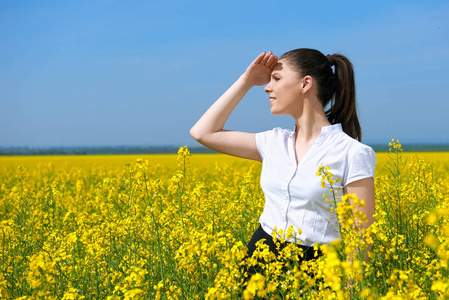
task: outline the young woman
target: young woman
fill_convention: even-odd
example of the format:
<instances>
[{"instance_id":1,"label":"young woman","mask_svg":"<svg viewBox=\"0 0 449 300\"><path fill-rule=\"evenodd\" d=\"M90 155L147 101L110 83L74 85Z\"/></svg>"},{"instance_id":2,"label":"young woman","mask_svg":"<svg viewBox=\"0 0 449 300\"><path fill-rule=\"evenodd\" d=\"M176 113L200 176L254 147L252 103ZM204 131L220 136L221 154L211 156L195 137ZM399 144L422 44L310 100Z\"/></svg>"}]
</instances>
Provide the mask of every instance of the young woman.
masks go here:
<instances>
[{"instance_id":1,"label":"young woman","mask_svg":"<svg viewBox=\"0 0 449 300\"><path fill-rule=\"evenodd\" d=\"M339 238L338 226L335 211L331 212L331 204L323 199L323 194L332 195L321 187L321 176L316 176L319 166L329 166L335 178L342 180L334 184L334 188L343 187L345 193L354 193L367 204L363 209L368 218L367 227L372 223L375 208L374 199L374 171L376 160L375 152L369 147L361 143L361 131L356 112L354 77L352 63L345 57L338 54L324 56L321 52L311 49L296 49L283 54L280 59L270 52L260 54L240 77L207 111L197 122L190 131L191 136L209 148L227 154L262 162L261 185L265 195L264 211L260 217L260 226L254 234L248 245L248 255L252 255L257 241L263 238L270 247L270 251L277 253L271 234L274 228L286 231L291 225L296 233L300 229L303 233L287 240L301 245L306 254L305 259L313 258L312 246L316 243L328 243ZM295 121L295 130L277 128L256 134L222 129L226 121L236 106L252 87L264 85L271 105L271 113L275 115L291 115ZM331 101L331 106L326 112L324 108Z\"/></svg>"}]
</instances>

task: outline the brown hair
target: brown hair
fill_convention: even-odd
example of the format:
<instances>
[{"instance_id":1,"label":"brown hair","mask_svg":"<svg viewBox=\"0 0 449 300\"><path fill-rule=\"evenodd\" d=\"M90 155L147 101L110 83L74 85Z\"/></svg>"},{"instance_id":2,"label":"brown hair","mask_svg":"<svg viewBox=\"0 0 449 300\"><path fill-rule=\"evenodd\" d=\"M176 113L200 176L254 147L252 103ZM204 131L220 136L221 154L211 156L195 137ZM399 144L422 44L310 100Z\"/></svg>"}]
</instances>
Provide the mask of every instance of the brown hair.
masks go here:
<instances>
[{"instance_id":1,"label":"brown hair","mask_svg":"<svg viewBox=\"0 0 449 300\"><path fill-rule=\"evenodd\" d=\"M341 123L344 132L355 139L361 140L361 129L357 115L353 65L346 57L340 54L336 54L324 56L320 51L312 49L302 48L289 51L283 54L280 59L286 59L292 66L296 68L302 77L309 75L317 81L317 96L324 108L330 102L331 106L325 113L327 118L331 124ZM331 69L334 65L335 72Z\"/></svg>"}]
</instances>

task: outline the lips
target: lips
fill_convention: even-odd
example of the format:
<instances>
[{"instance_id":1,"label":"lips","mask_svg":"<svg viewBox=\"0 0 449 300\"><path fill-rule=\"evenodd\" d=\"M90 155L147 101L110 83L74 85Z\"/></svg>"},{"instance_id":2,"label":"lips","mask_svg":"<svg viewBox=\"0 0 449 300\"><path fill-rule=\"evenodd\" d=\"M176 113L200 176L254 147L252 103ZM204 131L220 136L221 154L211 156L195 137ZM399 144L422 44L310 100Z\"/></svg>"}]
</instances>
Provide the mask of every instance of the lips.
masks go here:
<instances>
[{"instance_id":1,"label":"lips","mask_svg":"<svg viewBox=\"0 0 449 300\"><path fill-rule=\"evenodd\" d=\"M271 103L277 99L273 97L271 97L269 98L270 102Z\"/></svg>"}]
</instances>

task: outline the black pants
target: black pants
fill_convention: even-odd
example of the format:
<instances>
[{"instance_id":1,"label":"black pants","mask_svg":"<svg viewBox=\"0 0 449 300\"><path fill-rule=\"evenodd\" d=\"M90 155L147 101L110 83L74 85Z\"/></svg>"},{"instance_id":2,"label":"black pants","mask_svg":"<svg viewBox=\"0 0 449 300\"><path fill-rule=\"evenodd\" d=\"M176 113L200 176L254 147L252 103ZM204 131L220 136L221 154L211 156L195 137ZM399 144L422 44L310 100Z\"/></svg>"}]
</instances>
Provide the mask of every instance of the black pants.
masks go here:
<instances>
[{"instance_id":1,"label":"black pants","mask_svg":"<svg viewBox=\"0 0 449 300\"><path fill-rule=\"evenodd\" d=\"M264 244L268 245L271 252L278 256L279 254L277 247L273 241L273 237L264 231L260 225L254 233L251 239L248 244L247 256L251 257L256 249L256 243L260 240L265 239ZM306 261L317 258L321 253L316 254L313 247L296 244L297 248L302 248L304 256L303 255L302 261ZM281 250L290 243L286 242L285 244L281 244Z\"/></svg>"},{"instance_id":2,"label":"black pants","mask_svg":"<svg viewBox=\"0 0 449 300\"><path fill-rule=\"evenodd\" d=\"M268 245L270 251L278 258L279 252L273 240L273 237L264 231L260 225L259 227L254 233L251 239L248 244L248 249L246 258L251 257L256 249L256 243L260 240L264 239L264 244ZM312 247L296 244L297 247L303 249L303 257L299 257L299 262L312 260L317 258L321 255L321 251L315 251ZM251 266L253 267L244 267L242 271L247 273L248 277L246 278L248 279L256 273L260 272L259 268ZM281 250L289 244L288 242L281 244L280 249Z\"/></svg>"}]
</instances>

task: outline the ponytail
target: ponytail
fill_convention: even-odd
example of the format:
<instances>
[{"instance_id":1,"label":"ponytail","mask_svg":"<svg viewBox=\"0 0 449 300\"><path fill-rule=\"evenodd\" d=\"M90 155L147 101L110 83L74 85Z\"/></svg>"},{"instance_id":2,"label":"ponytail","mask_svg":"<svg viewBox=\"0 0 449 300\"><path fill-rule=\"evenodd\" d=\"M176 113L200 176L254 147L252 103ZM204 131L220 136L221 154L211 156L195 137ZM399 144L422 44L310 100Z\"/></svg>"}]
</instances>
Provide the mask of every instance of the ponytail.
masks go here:
<instances>
[{"instance_id":1,"label":"ponytail","mask_svg":"<svg viewBox=\"0 0 449 300\"><path fill-rule=\"evenodd\" d=\"M343 131L354 139L361 141L361 129L357 115L355 92L354 72L352 64L345 56L338 54L324 56L320 51L303 48L290 51L282 55L280 59L286 59L294 66L302 76L309 75L315 79L318 84L317 92L317 96L324 108L330 103L330 107L325 113L327 118L331 124L341 123ZM334 65L335 72L331 69Z\"/></svg>"},{"instance_id":2,"label":"ponytail","mask_svg":"<svg viewBox=\"0 0 449 300\"><path fill-rule=\"evenodd\" d=\"M345 56L338 54L331 55L327 55L330 65L335 67L335 71L334 72L336 83L335 95L331 102L331 107L326 112L326 116L331 124L341 123L344 132L350 136L361 141L361 127L357 115L356 100L354 76L353 65Z\"/></svg>"}]
</instances>

